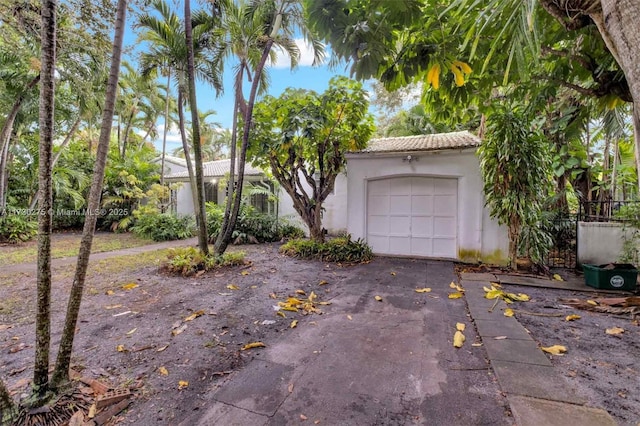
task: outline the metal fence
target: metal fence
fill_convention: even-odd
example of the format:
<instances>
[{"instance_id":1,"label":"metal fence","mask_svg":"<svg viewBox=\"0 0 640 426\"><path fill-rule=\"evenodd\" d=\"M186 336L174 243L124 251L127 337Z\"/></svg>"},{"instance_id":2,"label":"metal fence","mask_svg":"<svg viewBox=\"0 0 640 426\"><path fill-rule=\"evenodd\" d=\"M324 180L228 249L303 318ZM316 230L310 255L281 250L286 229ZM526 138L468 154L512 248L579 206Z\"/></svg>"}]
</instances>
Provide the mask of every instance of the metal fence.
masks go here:
<instances>
[{"instance_id":1,"label":"metal fence","mask_svg":"<svg viewBox=\"0 0 640 426\"><path fill-rule=\"evenodd\" d=\"M577 226L578 214L564 214L557 216L551 220L551 226L549 230L552 238L553 244L547 256L547 266L551 268L576 268L577 250Z\"/></svg>"},{"instance_id":2,"label":"metal fence","mask_svg":"<svg viewBox=\"0 0 640 426\"><path fill-rule=\"evenodd\" d=\"M606 201L590 201L581 203L578 215L578 220L585 222L627 222L634 215L636 220L640 219L640 201L631 201L627 200L623 201L608 200Z\"/></svg>"}]
</instances>

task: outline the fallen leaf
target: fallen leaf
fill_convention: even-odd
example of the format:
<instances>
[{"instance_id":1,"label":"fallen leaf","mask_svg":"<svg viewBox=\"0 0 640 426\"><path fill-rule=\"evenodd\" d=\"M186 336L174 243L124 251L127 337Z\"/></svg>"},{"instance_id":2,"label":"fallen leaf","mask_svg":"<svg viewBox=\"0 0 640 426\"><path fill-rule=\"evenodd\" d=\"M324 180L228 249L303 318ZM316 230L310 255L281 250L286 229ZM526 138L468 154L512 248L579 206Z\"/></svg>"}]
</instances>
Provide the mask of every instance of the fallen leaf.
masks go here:
<instances>
[{"instance_id":1,"label":"fallen leaf","mask_svg":"<svg viewBox=\"0 0 640 426\"><path fill-rule=\"evenodd\" d=\"M565 321L573 321L581 318L581 316L576 314L572 314L565 317Z\"/></svg>"},{"instance_id":2,"label":"fallen leaf","mask_svg":"<svg viewBox=\"0 0 640 426\"><path fill-rule=\"evenodd\" d=\"M68 421L67 425L70 426L83 426L85 422L84 421L84 414L82 410L77 410L73 415Z\"/></svg>"},{"instance_id":3,"label":"fallen leaf","mask_svg":"<svg viewBox=\"0 0 640 426\"><path fill-rule=\"evenodd\" d=\"M181 390L189 386L189 382L188 381L180 380L178 383L178 389Z\"/></svg>"},{"instance_id":4,"label":"fallen leaf","mask_svg":"<svg viewBox=\"0 0 640 426\"><path fill-rule=\"evenodd\" d=\"M288 386L288 392L291 393L293 392L294 388L294 384L292 383L291 382Z\"/></svg>"},{"instance_id":5,"label":"fallen leaf","mask_svg":"<svg viewBox=\"0 0 640 426\"><path fill-rule=\"evenodd\" d=\"M307 416L303 415L305 414L300 414L300 419L303 420L303 421L308 419Z\"/></svg>"},{"instance_id":6,"label":"fallen leaf","mask_svg":"<svg viewBox=\"0 0 640 426\"><path fill-rule=\"evenodd\" d=\"M598 303L592 300L587 300L586 303L593 306L598 306Z\"/></svg>"},{"instance_id":7,"label":"fallen leaf","mask_svg":"<svg viewBox=\"0 0 640 426\"><path fill-rule=\"evenodd\" d=\"M375 296L374 297L375 300L380 302L382 301L382 297L377 295Z\"/></svg>"},{"instance_id":8,"label":"fallen leaf","mask_svg":"<svg viewBox=\"0 0 640 426\"><path fill-rule=\"evenodd\" d=\"M554 274L553 277L554 280L560 281L564 281L562 277L558 274Z\"/></svg>"},{"instance_id":9,"label":"fallen leaf","mask_svg":"<svg viewBox=\"0 0 640 426\"><path fill-rule=\"evenodd\" d=\"M457 348L458 348L462 347L466 338L462 332L458 330L457 330L454 335L453 342L453 346Z\"/></svg>"},{"instance_id":10,"label":"fallen leaf","mask_svg":"<svg viewBox=\"0 0 640 426\"><path fill-rule=\"evenodd\" d=\"M277 295L275 293L271 293L270 292L269 297L273 299L277 299Z\"/></svg>"},{"instance_id":11,"label":"fallen leaf","mask_svg":"<svg viewBox=\"0 0 640 426\"><path fill-rule=\"evenodd\" d=\"M296 328L298 323L298 320L293 320L290 325L290 328Z\"/></svg>"},{"instance_id":12,"label":"fallen leaf","mask_svg":"<svg viewBox=\"0 0 640 426\"><path fill-rule=\"evenodd\" d=\"M122 304L117 304L115 305L111 305L105 306L105 309L109 310L114 309L116 309L122 307Z\"/></svg>"},{"instance_id":13,"label":"fallen leaf","mask_svg":"<svg viewBox=\"0 0 640 426\"><path fill-rule=\"evenodd\" d=\"M514 315L514 310L510 308L506 308L504 311L504 316L509 317L513 317Z\"/></svg>"},{"instance_id":14,"label":"fallen leaf","mask_svg":"<svg viewBox=\"0 0 640 426\"><path fill-rule=\"evenodd\" d=\"M126 350L124 345L117 345L116 350L119 352L125 352Z\"/></svg>"},{"instance_id":15,"label":"fallen leaf","mask_svg":"<svg viewBox=\"0 0 640 426\"><path fill-rule=\"evenodd\" d=\"M166 376L169 374L167 369L163 366L162 366L158 368L158 371L161 375Z\"/></svg>"},{"instance_id":16,"label":"fallen leaf","mask_svg":"<svg viewBox=\"0 0 640 426\"><path fill-rule=\"evenodd\" d=\"M157 349L157 352L162 352L168 348L168 345L166 345L162 347Z\"/></svg>"},{"instance_id":17,"label":"fallen leaf","mask_svg":"<svg viewBox=\"0 0 640 426\"><path fill-rule=\"evenodd\" d=\"M116 293L112 290L107 290L105 294L108 295L113 295Z\"/></svg>"},{"instance_id":18,"label":"fallen leaf","mask_svg":"<svg viewBox=\"0 0 640 426\"><path fill-rule=\"evenodd\" d=\"M256 289L259 287L257 285L253 285L249 287L252 289Z\"/></svg>"},{"instance_id":19,"label":"fallen leaf","mask_svg":"<svg viewBox=\"0 0 640 426\"><path fill-rule=\"evenodd\" d=\"M241 275L246 276L250 274L248 271L244 270L242 272L241 270Z\"/></svg>"},{"instance_id":20,"label":"fallen leaf","mask_svg":"<svg viewBox=\"0 0 640 426\"><path fill-rule=\"evenodd\" d=\"M88 418L91 419L95 417L96 415L97 408L95 403L90 406L88 414Z\"/></svg>"},{"instance_id":21,"label":"fallen leaf","mask_svg":"<svg viewBox=\"0 0 640 426\"><path fill-rule=\"evenodd\" d=\"M306 294L306 292L304 290L298 289L294 291L296 292L294 293L305 296Z\"/></svg>"},{"instance_id":22,"label":"fallen leaf","mask_svg":"<svg viewBox=\"0 0 640 426\"><path fill-rule=\"evenodd\" d=\"M333 302L324 301L320 302L317 304L325 306L327 305L331 305L332 303Z\"/></svg>"},{"instance_id":23,"label":"fallen leaf","mask_svg":"<svg viewBox=\"0 0 640 426\"><path fill-rule=\"evenodd\" d=\"M503 340L507 339L507 336L498 336L494 337L494 340Z\"/></svg>"},{"instance_id":24,"label":"fallen leaf","mask_svg":"<svg viewBox=\"0 0 640 426\"><path fill-rule=\"evenodd\" d=\"M393 271L389 273L391 274L389 275L396 276L396 272Z\"/></svg>"},{"instance_id":25,"label":"fallen leaf","mask_svg":"<svg viewBox=\"0 0 640 426\"><path fill-rule=\"evenodd\" d=\"M466 326L465 325L464 323L456 323L456 329L459 331L464 331Z\"/></svg>"},{"instance_id":26,"label":"fallen leaf","mask_svg":"<svg viewBox=\"0 0 640 426\"><path fill-rule=\"evenodd\" d=\"M450 288L455 289L459 292L464 292L464 289L459 285L452 281L450 284Z\"/></svg>"},{"instance_id":27,"label":"fallen leaf","mask_svg":"<svg viewBox=\"0 0 640 426\"><path fill-rule=\"evenodd\" d=\"M471 346L476 347L480 347L484 344L480 343L472 343Z\"/></svg>"},{"instance_id":28,"label":"fallen leaf","mask_svg":"<svg viewBox=\"0 0 640 426\"><path fill-rule=\"evenodd\" d=\"M347 315L347 319L350 320L352 320L353 319L351 315Z\"/></svg>"},{"instance_id":29,"label":"fallen leaf","mask_svg":"<svg viewBox=\"0 0 640 426\"><path fill-rule=\"evenodd\" d=\"M613 327L605 330L606 334L613 335L618 335L623 333L626 331L622 328L618 327Z\"/></svg>"},{"instance_id":30,"label":"fallen leaf","mask_svg":"<svg viewBox=\"0 0 640 426\"><path fill-rule=\"evenodd\" d=\"M267 347L266 346L264 343L260 342L251 342L253 343L249 343L243 346L241 349L243 351L255 348Z\"/></svg>"},{"instance_id":31,"label":"fallen leaf","mask_svg":"<svg viewBox=\"0 0 640 426\"><path fill-rule=\"evenodd\" d=\"M136 332L137 328L135 328L126 333L126 335L130 336L131 335Z\"/></svg>"},{"instance_id":32,"label":"fallen leaf","mask_svg":"<svg viewBox=\"0 0 640 426\"><path fill-rule=\"evenodd\" d=\"M277 315L282 317L285 318L286 318L286 315L281 311L277 311L276 313Z\"/></svg>"},{"instance_id":33,"label":"fallen leaf","mask_svg":"<svg viewBox=\"0 0 640 426\"><path fill-rule=\"evenodd\" d=\"M171 331L172 336L176 336L180 334L187 328L187 324L183 324L183 325Z\"/></svg>"},{"instance_id":34,"label":"fallen leaf","mask_svg":"<svg viewBox=\"0 0 640 426\"><path fill-rule=\"evenodd\" d=\"M227 289L234 290L238 290L240 289L237 285L233 284L230 284L226 286Z\"/></svg>"},{"instance_id":35,"label":"fallen leaf","mask_svg":"<svg viewBox=\"0 0 640 426\"><path fill-rule=\"evenodd\" d=\"M203 310L198 310L191 315L185 318L184 321L191 321L205 314L205 311Z\"/></svg>"},{"instance_id":36,"label":"fallen leaf","mask_svg":"<svg viewBox=\"0 0 640 426\"><path fill-rule=\"evenodd\" d=\"M326 285L329 283L325 280L321 280L318 285Z\"/></svg>"},{"instance_id":37,"label":"fallen leaf","mask_svg":"<svg viewBox=\"0 0 640 426\"><path fill-rule=\"evenodd\" d=\"M431 292L431 288L418 288L414 290L416 291L414 292L421 293L426 293Z\"/></svg>"},{"instance_id":38,"label":"fallen leaf","mask_svg":"<svg viewBox=\"0 0 640 426\"><path fill-rule=\"evenodd\" d=\"M463 294L460 292L453 292L455 293L450 293L448 296L449 299L458 299L463 297Z\"/></svg>"},{"instance_id":39,"label":"fallen leaf","mask_svg":"<svg viewBox=\"0 0 640 426\"><path fill-rule=\"evenodd\" d=\"M562 345L552 345L554 346L546 347L541 347L541 350L550 354L555 355L561 355L567 351L566 347Z\"/></svg>"},{"instance_id":40,"label":"fallen leaf","mask_svg":"<svg viewBox=\"0 0 640 426\"><path fill-rule=\"evenodd\" d=\"M139 286L138 284L134 283L129 283L121 286L123 290L130 290L134 289Z\"/></svg>"}]
</instances>

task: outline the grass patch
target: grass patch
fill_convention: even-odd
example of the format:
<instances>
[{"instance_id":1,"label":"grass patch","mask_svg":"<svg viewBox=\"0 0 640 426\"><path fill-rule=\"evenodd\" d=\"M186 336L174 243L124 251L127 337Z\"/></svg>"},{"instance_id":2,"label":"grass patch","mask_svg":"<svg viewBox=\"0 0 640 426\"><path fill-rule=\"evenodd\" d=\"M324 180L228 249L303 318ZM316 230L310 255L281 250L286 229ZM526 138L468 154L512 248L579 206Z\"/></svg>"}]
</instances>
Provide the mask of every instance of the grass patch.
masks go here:
<instances>
[{"instance_id":1,"label":"grass patch","mask_svg":"<svg viewBox=\"0 0 640 426\"><path fill-rule=\"evenodd\" d=\"M297 239L291 240L281 246L280 252L288 256L306 259L315 259L330 262L342 262L357 263L370 261L373 256L371 248L363 240L359 239L355 241L351 240L350 235L330 239L324 242L318 242L313 240L303 239Z\"/></svg>"},{"instance_id":2,"label":"grass patch","mask_svg":"<svg viewBox=\"0 0 640 426\"><path fill-rule=\"evenodd\" d=\"M226 252L221 256L216 256L212 254L204 256L199 249L192 247L184 247L182 248L169 249L168 257L168 261L166 265L167 270L171 272L178 273L184 276L192 275L200 271L207 271L218 267L229 266L245 265L245 253L241 251L234 251Z\"/></svg>"},{"instance_id":3,"label":"grass patch","mask_svg":"<svg viewBox=\"0 0 640 426\"><path fill-rule=\"evenodd\" d=\"M105 252L147 245L153 243L151 240L139 237L135 235L127 233L122 234L108 233L99 233L94 236L92 247L92 253L96 253ZM37 260L37 241L29 241L31 242L14 245L6 245L0 246L0 264L9 265L24 263L35 263ZM79 250L81 238L81 234L54 234L52 238L52 258L60 258L77 256Z\"/></svg>"}]
</instances>

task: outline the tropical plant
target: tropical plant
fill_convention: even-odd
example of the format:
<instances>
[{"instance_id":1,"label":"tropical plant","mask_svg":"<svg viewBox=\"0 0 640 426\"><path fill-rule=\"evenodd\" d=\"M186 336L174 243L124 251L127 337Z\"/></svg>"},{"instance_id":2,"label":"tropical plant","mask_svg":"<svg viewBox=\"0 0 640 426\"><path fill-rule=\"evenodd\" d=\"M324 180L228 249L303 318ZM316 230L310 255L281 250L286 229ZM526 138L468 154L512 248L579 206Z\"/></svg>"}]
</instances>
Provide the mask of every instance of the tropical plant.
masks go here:
<instances>
[{"instance_id":1,"label":"tropical plant","mask_svg":"<svg viewBox=\"0 0 640 426\"><path fill-rule=\"evenodd\" d=\"M289 256L307 259L314 259L329 262L344 262L355 263L368 262L374 257L371 249L366 242L360 239L352 241L350 235L333 238L323 242L315 240L299 239L293 239L281 246L280 252Z\"/></svg>"},{"instance_id":2,"label":"tropical plant","mask_svg":"<svg viewBox=\"0 0 640 426\"><path fill-rule=\"evenodd\" d=\"M480 164L484 182L484 192L491 217L497 219L500 224L507 226L509 239L509 256L511 268L517 270L517 258L521 232L524 227L535 227L540 218L541 204L546 198L549 190L549 157L547 144L522 111L505 105L504 110L490 116L487 136L483 144L479 149ZM528 239L529 247L537 241L543 241L547 239L533 237Z\"/></svg>"}]
</instances>

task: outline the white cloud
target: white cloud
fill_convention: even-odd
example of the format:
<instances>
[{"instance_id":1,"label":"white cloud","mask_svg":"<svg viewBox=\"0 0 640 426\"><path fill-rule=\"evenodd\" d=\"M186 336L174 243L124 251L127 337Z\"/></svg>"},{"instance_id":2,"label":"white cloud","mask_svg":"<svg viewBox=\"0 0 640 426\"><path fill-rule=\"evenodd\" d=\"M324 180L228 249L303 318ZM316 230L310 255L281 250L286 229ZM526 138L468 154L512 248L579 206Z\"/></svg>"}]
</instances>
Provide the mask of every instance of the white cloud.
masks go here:
<instances>
[{"instance_id":1,"label":"white cloud","mask_svg":"<svg viewBox=\"0 0 640 426\"><path fill-rule=\"evenodd\" d=\"M313 49L311 45L306 43L304 39L300 38L295 39L295 44L296 43L300 52L300 57L298 62L298 66L312 66L314 58L314 54ZM271 64L271 67L279 69L290 68L291 61L289 55L285 51L280 48L275 48L275 52L277 53L277 58L276 62Z\"/></svg>"},{"instance_id":2,"label":"white cloud","mask_svg":"<svg viewBox=\"0 0 640 426\"><path fill-rule=\"evenodd\" d=\"M179 130L176 124L172 123L167 133L167 143L181 143L182 140L180 134ZM158 127L158 139L161 144L162 142L163 135L164 129L164 124L160 124Z\"/></svg>"}]
</instances>

